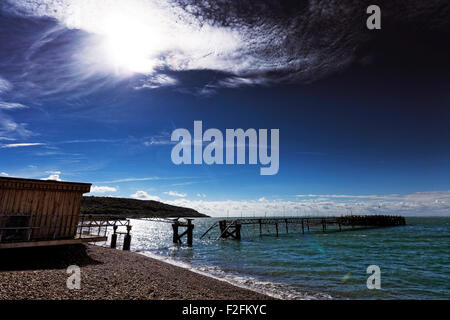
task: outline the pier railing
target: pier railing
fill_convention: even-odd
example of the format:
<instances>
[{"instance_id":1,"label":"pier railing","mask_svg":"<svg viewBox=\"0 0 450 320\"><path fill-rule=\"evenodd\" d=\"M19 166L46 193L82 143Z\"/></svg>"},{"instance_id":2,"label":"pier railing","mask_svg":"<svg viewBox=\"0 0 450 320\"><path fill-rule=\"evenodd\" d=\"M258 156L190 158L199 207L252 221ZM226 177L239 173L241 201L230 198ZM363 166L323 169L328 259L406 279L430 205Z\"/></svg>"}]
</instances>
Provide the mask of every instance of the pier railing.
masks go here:
<instances>
[{"instance_id":1,"label":"pier railing","mask_svg":"<svg viewBox=\"0 0 450 320\"><path fill-rule=\"evenodd\" d=\"M107 238L108 227L113 229L111 246L116 247L115 242L117 238L117 234L124 234L124 248L129 249L131 240L130 233L131 228L129 219L114 216L96 215L61 214L57 215L51 214L41 214L37 215L33 214L2 214L0 217L0 243L24 242L46 240L61 240L72 239L91 238L96 241L100 238ZM126 232L117 231L118 227L126 227Z\"/></svg>"},{"instance_id":2,"label":"pier railing","mask_svg":"<svg viewBox=\"0 0 450 320\"><path fill-rule=\"evenodd\" d=\"M348 215L350 216L328 217L283 217L261 218L243 218L231 220L227 219L216 222L208 228L206 232L199 239L204 237L212 230L219 228L219 234L217 239L223 239L230 238L240 240L242 231L252 227L260 230L255 232L261 236L266 235L273 234L277 236L281 233L287 233L300 229L303 234L307 231L319 228L324 232L332 228L337 231L344 231L349 227L352 229L357 228L379 227L398 226L402 226L406 224L405 218L401 216L381 215Z\"/></svg>"}]
</instances>

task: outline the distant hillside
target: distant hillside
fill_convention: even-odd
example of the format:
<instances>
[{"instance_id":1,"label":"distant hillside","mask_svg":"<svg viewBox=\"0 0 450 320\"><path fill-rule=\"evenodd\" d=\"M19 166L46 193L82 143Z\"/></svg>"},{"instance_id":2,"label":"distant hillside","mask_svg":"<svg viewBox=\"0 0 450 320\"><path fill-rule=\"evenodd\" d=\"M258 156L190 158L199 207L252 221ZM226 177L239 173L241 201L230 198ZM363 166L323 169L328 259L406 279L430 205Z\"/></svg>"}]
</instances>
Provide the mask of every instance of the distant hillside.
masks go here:
<instances>
[{"instance_id":1,"label":"distant hillside","mask_svg":"<svg viewBox=\"0 0 450 320\"><path fill-rule=\"evenodd\" d=\"M82 198L81 205L81 214L119 215L127 217L189 217L209 217L194 210L189 208L173 206L156 201L148 200L140 200L125 198L102 197L86 196Z\"/></svg>"}]
</instances>

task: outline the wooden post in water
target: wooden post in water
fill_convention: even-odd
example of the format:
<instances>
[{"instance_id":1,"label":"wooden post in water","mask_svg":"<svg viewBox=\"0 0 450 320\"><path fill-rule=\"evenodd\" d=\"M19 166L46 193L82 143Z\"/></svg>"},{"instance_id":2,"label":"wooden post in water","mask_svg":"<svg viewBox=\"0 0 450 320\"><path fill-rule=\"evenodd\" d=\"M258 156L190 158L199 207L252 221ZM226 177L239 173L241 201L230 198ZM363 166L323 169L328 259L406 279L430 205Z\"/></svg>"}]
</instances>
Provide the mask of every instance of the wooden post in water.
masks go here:
<instances>
[{"instance_id":1,"label":"wooden post in water","mask_svg":"<svg viewBox=\"0 0 450 320\"><path fill-rule=\"evenodd\" d=\"M240 234L241 228L241 224L237 223L236 222L235 229L235 234L236 240L241 240L241 232Z\"/></svg>"},{"instance_id":2,"label":"wooden post in water","mask_svg":"<svg viewBox=\"0 0 450 320\"><path fill-rule=\"evenodd\" d=\"M117 233L116 233L118 226L114 225L113 228L113 233L111 237L111 243L110 247L112 248L116 248L117 242Z\"/></svg>"},{"instance_id":3,"label":"wooden post in water","mask_svg":"<svg viewBox=\"0 0 450 320\"><path fill-rule=\"evenodd\" d=\"M131 226L129 225L127 225L127 233L124 238L123 249L124 250L128 251L130 250L131 242L131 234L130 236Z\"/></svg>"},{"instance_id":4,"label":"wooden post in water","mask_svg":"<svg viewBox=\"0 0 450 320\"><path fill-rule=\"evenodd\" d=\"M180 242L178 234L178 222L174 222L172 225L173 231L173 242L174 244L178 244Z\"/></svg>"},{"instance_id":5,"label":"wooden post in water","mask_svg":"<svg viewBox=\"0 0 450 320\"><path fill-rule=\"evenodd\" d=\"M192 246L193 242L193 233L194 225L192 223L191 219L187 219L187 244L188 246Z\"/></svg>"},{"instance_id":6,"label":"wooden post in water","mask_svg":"<svg viewBox=\"0 0 450 320\"><path fill-rule=\"evenodd\" d=\"M302 230L302 234L304 234L304 219L301 219Z\"/></svg>"},{"instance_id":7,"label":"wooden post in water","mask_svg":"<svg viewBox=\"0 0 450 320\"><path fill-rule=\"evenodd\" d=\"M261 237L262 235L262 222L260 218L259 220L259 231Z\"/></svg>"},{"instance_id":8,"label":"wooden post in water","mask_svg":"<svg viewBox=\"0 0 450 320\"><path fill-rule=\"evenodd\" d=\"M192 246L193 240L193 232L194 226L192 223L192 219L185 219L188 221L185 223L181 223L177 220L172 224L173 232L173 243L176 244L180 244L182 243L181 238L186 235L187 235L187 244L188 246ZM179 234L179 227L186 227L186 229L183 233Z\"/></svg>"},{"instance_id":9,"label":"wooden post in water","mask_svg":"<svg viewBox=\"0 0 450 320\"><path fill-rule=\"evenodd\" d=\"M288 233L288 221L286 218L285 221L286 233Z\"/></svg>"},{"instance_id":10,"label":"wooden post in water","mask_svg":"<svg viewBox=\"0 0 450 320\"><path fill-rule=\"evenodd\" d=\"M222 235L224 232L226 228L226 220L221 220L220 222L219 220L220 234Z\"/></svg>"},{"instance_id":11,"label":"wooden post in water","mask_svg":"<svg viewBox=\"0 0 450 320\"><path fill-rule=\"evenodd\" d=\"M278 223L275 223L276 231L276 235L278 238Z\"/></svg>"},{"instance_id":12,"label":"wooden post in water","mask_svg":"<svg viewBox=\"0 0 450 320\"><path fill-rule=\"evenodd\" d=\"M322 219L322 224L323 232L327 231L326 230L326 220L324 219Z\"/></svg>"}]
</instances>

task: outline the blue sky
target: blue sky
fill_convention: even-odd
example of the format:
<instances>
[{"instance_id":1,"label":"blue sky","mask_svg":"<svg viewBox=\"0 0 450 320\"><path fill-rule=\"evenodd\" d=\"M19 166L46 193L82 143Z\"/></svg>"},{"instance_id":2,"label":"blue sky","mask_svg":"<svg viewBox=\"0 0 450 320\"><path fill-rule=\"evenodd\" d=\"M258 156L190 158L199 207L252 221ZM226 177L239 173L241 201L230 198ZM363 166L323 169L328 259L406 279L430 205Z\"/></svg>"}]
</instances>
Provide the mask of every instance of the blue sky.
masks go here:
<instances>
[{"instance_id":1,"label":"blue sky","mask_svg":"<svg viewBox=\"0 0 450 320\"><path fill-rule=\"evenodd\" d=\"M144 45L145 39L134 42L127 37L137 28L148 29L114 13L113 17L122 21L122 28L103 31L103 26L72 20L68 8L60 8L57 14L40 11L32 6L23 7L8 1L2 8L0 70L0 171L2 175L40 179L49 178L93 183L93 194L159 200L174 204L189 206L211 215L268 214L340 214L350 212L372 213L382 211L390 213L447 215L450 207L450 139L449 84L447 71L407 73L388 64L356 64L350 60L344 67L331 65L327 73L312 63L307 67L322 75L317 79L304 76L286 81L286 74L275 77L268 75L267 65L277 70L283 65L283 57L270 58L250 55L243 39L237 38L249 31L215 27L196 29L195 23L186 24L188 41L181 50L164 37L158 43L167 52L176 52L159 61L162 52ZM169 137L176 128L186 128L193 132L193 120L202 120L204 129L251 128L280 129L280 171L274 176L260 176L259 165L173 165L170 156L173 145ZM122 49L128 45L142 50L146 56L136 55L133 50ZM210 38L213 48L201 41L201 37ZM79 8L81 17L89 12L88 8ZM261 39L255 43L261 47L267 44ZM156 26L164 32L167 25ZM302 73L289 69L287 74Z\"/></svg>"}]
</instances>

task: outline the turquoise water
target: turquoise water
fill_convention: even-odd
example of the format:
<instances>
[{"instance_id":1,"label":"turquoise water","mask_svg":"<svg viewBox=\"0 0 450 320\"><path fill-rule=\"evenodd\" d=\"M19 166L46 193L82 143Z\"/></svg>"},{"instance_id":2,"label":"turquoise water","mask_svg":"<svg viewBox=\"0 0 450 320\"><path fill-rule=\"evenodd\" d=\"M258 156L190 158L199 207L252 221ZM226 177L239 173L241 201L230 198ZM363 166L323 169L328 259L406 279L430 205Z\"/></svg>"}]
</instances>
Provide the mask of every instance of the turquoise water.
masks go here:
<instances>
[{"instance_id":1,"label":"turquoise water","mask_svg":"<svg viewBox=\"0 0 450 320\"><path fill-rule=\"evenodd\" d=\"M200 236L217 218L195 219L194 246L190 248L184 245L178 246L171 244L172 231L170 224L136 220L132 220L133 230L132 250L188 268L194 271L211 275L241 286L247 287L282 298L297 299L450 299L449 245L450 241L450 218L407 218L407 226L375 229L364 229L323 233L317 230L302 235L298 228L289 227L289 233L285 234L284 228L280 226L280 236L259 236L259 227L242 229L242 241L228 240L215 240L218 235L218 229L211 232L211 239L198 240ZM366 283L368 276L366 270L369 265L378 265L381 271L381 290L368 290ZM266 228L265 233L272 231Z\"/></svg>"}]
</instances>

